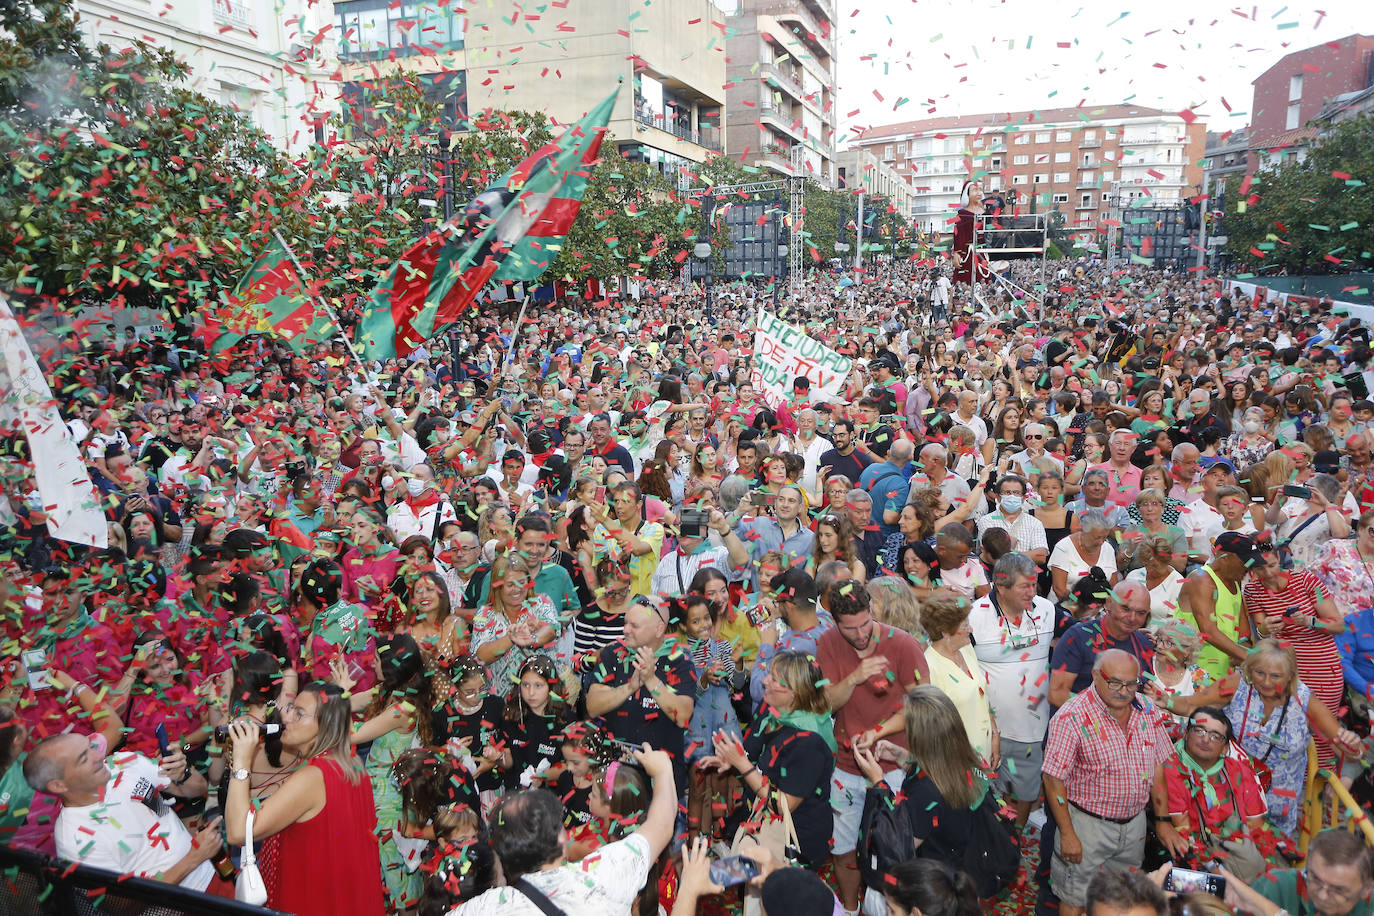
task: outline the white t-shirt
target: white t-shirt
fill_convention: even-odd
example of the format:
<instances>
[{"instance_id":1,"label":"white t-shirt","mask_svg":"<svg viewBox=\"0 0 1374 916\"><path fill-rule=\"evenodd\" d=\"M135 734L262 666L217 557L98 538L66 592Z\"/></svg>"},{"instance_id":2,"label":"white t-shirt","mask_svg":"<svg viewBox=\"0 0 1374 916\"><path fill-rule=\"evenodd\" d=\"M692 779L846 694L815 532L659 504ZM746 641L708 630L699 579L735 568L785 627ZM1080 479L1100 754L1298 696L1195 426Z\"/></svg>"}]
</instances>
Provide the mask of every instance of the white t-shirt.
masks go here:
<instances>
[{"instance_id":1,"label":"white t-shirt","mask_svg":"<svg viewBox=\"0 0 1374 916\"><path fill-rule=\"evenodd\" d=\"M1099 567L1109 580L1118 569L1110 543L1104 543L1099 551L1097 563L1088 563L1079 554L1072 542L1072 535L1060 540L1048 559L1048 567L1052 569L1064 569L1067 574L1066 587L1071 590L1076 582L1090 571L1093 565Z\"/></svg>"},{"instance_id":2,"label":"white t-shirt","mask_svg":"<svg viewBox=\"0 0 1374 916\"><path fill-rule=\"evenodd\" d=\"M106 765L112 775L102 800L91 805L63 807L55 822L54 835L58 855L81 864L144 877L153 877L170 869L190 852L192 839L168 802L162 801L158 791L169 784L169 780L159 774L157 764L142 755L121 752L106 759ZM208 887L214 872L212 864L206 860L180 882L181 886L200 892ZM143 799L148 799L164 813L158 815Z\"/></svg>"},{"instance_id":3,"label":"white t-shirt","mask_svg":"<svg viewBox=\"0 0 1374 916\"><path fill-rule=\"evenodd\" d=\"M1014 626L994 608L991 594L974 602L969 617L975 652L988 684L987 696L1000 732L1009 739L1027 743L1041 741L1045 736L1050 716L1048 696L1048 671L1055 620L1055 609L1047 599L1036 596L1029 611L1021 615L1019 624Z\"/></svg>"},{"instance_id":4,"label":"white t-shirt","mask_svg":"<svg viewBox=\"0 0 1374 916\"><path fill-rule=\"evenodd\" d=\"M1210 558L1212 553L1212 541L1224 528L1224 520L1218 511L1199 497L1179 510L1179 524L1188 539L1188 548L1190 553Z\"/></svg>"},{"instance_id":5,"label":"white t-shirt","mask_svg":"<svg viewBox=\"0 0 1374 916\"><path fill-rule=\"evenodd\" d=\"M1168 575L1160 584L1149 590L1151 605L1150 625L1155 626L1172 617L1177 615L1179 608L1179 597L1186 578L1175 570L1171 569ZM1132 571L1126 578L1146 585L1146 571L1143 567Z\"/></svg>"},{"instance_id":6,"label":"white t-shirt","mask_svg":"<svg viewBox=\"0 0 1374 916\"><path fill-rule=\"evenodd\" d=\"M625 839L599 848L577 863L568 863L556 868L524 875L527 881L547 896L550 901L567 916L630 916L635 899L647 880L649 869L653 862L648 841L641 834L635 833ZM519 890L512 887L497 887L450 911L449 916L542 916L542 911Z\"/></svg>"},{"instance_id":7,"label":"white t-shirt","mask_svg":"<svg viewBox=\"0 0 1374 916\"><path fill-rule=\"evenodd\" d=\"M952 570L940 570L940 579L942 585L966 599L970 600L974 598L976 588L989 585L981 563L976 559L970 558L959 568Z\"/></svg>"}]
</instances>

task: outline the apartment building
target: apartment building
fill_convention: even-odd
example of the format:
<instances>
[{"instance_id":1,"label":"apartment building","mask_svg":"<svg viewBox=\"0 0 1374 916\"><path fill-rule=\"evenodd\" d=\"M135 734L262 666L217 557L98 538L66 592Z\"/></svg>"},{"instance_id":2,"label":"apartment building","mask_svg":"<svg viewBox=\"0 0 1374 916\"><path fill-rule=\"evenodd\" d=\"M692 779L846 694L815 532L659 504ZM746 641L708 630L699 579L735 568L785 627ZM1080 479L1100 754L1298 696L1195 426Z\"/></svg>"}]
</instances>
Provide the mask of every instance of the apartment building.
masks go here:
<instances>
[{"instance_id":1,"label":"apartment building","mask_svg":"<svg viewBox=\"0 0 1374 916\"><path fill-rule=\"evenodd\" d=\"M795 145L802 149L802 166L806 175L831 188L836 186L836 149L837 110L835 104L837 43L834 0L739 0L737 10L728 17L727 115L726 120L727 143L731 156L772 173L792 175L791 150Z\"/></svg>"},{"instance_id":2,"label":"apartment building","mask_svg":"<svg viewBox=\"0 0 1374 916\"><path fill-rule=\"evenodd\" d=\"M525 9L499 4L470 4L466 10L446 0L335 0L333 5L348 104L366 106L368 84L399 69L420 75L432 100L442 103L451 129L462 129L469 115L487 109L541 111L563 125L576 120L624 81L609 126L622 156L651 163L668 176L724 150L722 123L726 77L725 16L708 0L668 0L647 4L633 0L611 0Z\"/></svg>"},{"instance_id":3,"label":"apartment building","mask_svg":"<svg viewBox=\"0 0 1374 916\"><path fill-rule=\"evenodd\" d=\"M881 196L890 202L903 219L910 219L917 200L915 193L905 177L878 159L871 151L860 149L852 149L839 152L836 156L838 188L856 191L862 189L867 196Z\"/></svg>"},{"instance_id":4,"label":"apartment building","mask_svg":"<svg viewBox=\"0 0 1374 916\"><path fill-rule=\"evenodd\" d=\"M73 7L86 40L92 47L103 42L117 51L137 40L171 51L190 67L189 86L208 98L236 108L286 152L299 152L325 136L325 122L339 107L338 67L330 0L180 0L174 3L151 3L147 0L75 0Z\"/></svg>"},{"instance_id":5,"label":"apartment building","mask_svg":"<svg viewBox=\"0 0 1374 916\"><path fill-rule=\"evenodd\" d=\"M868 151L910 181L916 198L913 215L918 230L946 232L965 180L979 179L986 193L1000 193L1008 206L1021 212L1059 210L1074 233L1087 241L1106 224L1120 223L1120 210L1132 206L1171 207L1196 194L1201 184L1205 126L1159 110L1129 105L991 113L919 120L869 128L853 144Z\"/></svg>"}]
</instances>

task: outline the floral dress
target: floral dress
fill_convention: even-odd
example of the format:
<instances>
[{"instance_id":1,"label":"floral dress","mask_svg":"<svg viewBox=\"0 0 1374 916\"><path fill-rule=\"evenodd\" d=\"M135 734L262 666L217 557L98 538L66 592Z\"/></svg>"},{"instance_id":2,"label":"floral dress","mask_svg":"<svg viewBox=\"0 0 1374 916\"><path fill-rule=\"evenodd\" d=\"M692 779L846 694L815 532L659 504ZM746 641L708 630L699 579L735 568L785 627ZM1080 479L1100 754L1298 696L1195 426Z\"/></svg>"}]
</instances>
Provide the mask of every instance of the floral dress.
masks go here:
<instances>
[{"instance_id":1,"label":"floral dress","mask_svg":"<svg viewBox=\"0 0 1374 916\"><path fill-rule=\"evenodd\" d=\"M1267 792L1268 820L1275 831L1282 835L1295 836L1303 805L1309 743L1313 737L1307 719L1307 709L1312 697L1311 689L1300 682L1286 706L1279 706L1265 719L1262 700L1249 683L1242 679L1225 711L1244 749L1272 771L1272 786Z\"/></svg>"},{"instance_id":2,"label":"floral dress","mask_svg":"<svg viewBox=\"0 0 1374 916\"><path fill-rule=\"evenodd\" d=\"M524 648L515 646L486 666L490 694L506 698L510 694L520 667L529 656L542 654L554 659L554 649L561 627L557 611L552 601L546 595L534 594L523 603L518 619L524 619L532 634L547 624L554 629L554 641L544 648ZM475 615L472 626L472 649L474 653L484 645L507 637L512 625L505 614L496 610L493 605L487 604Z\"/></svg>"},{"instance_id":3,"label":"floral dress","mask_svg":"<svg viewBox=\"0 0 1374 916\"><path fill-rule=\"evenodd\" d=\"M1257 443L1248 445L1244 444L1245 434L1237 433L1221 441L1218 446L1218 452L1232 461L1239 470L1247 466L1262 461L1274 448L1273 443L1266 439L1260 439Z\"/></svg>"},{"instance_id":4,"label":"floral dress","mask_svg":"<svg viewBox=\"0 0 1374 916\"><path fill-rule=\"evenodd\" d=\"M1366 562L1357 553L1355 540L1333 540L1328 540L1317 549L1309 569L1315 574L1330 593L1337 608L1343 617L1349 617L1374 606L1374 562Z\"/></svg>"},{"instance_id":5,"label":"floral dress","mask_svg":"<svg viewBox=\"0 0 1374 916\"><path fill-rule=\"evenodd\" d=\"M365 762L365 770L371 782L377 813L377 829L383 884L392 907L397 912L417 906L422 892L424 873L418 869L408 871L404 858L393 837L393 831L399 827L402 815L402 803L400 790L392 776L392 767L401 755L415 744L416 733L413 728L409 730L396 729L373 741Z\"/></svg>"}]
</instances>

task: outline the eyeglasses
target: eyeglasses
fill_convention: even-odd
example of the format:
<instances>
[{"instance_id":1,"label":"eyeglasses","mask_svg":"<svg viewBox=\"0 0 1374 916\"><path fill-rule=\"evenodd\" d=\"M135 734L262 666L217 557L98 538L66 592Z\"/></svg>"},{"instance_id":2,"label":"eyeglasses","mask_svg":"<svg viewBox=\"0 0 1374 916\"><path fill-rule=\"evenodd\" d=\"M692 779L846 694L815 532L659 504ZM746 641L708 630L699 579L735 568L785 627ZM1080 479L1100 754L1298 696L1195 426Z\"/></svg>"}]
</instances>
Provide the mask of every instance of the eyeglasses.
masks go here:
<instances>
[{"instance_id":1,"label":"eyeglasses","mask_svg":"<svg viewBox=\"0 0 1374 916\"><path fill-rule=\"evenodd\" d=\"M1121 693L1129 688L1133 692L1139 689L1141 685L1141 678L1129 681L1124 681L1113 678L1108 678L1104 677L1103 682L1110 691L1117 693Z\"/></svg>"},{"instance_id":2,"label":"eyeglasses","mask_svg":"<svg viewBox=\"0 0 1374 916\"><path fill-rule=\"evenodd\" d=\"M1188 726L1188 731L1192 734L1200 738L1204 738L1215 743L1221 743L1227 741L1227 737L1226 733L1213 731L1200 724L1193 724Z\"/></svg>"},{"instance_id":3,"label":"eyeglasses","mask_svg":"<svg viewBox=\"0 0 1374 916\"><path fill-rule=\"evenodd\" d=\"M1042 440L1046 437L1042 434L1024 434L1023 438L1027 440Z\"/></svg>"},{"instance_id":4,"label":"eyeglasses","mask_svg":"<svg viewBox=\"0 0 1374 916\"><path fill-rule=\"evenodd\" d=\"M306 711L297 705L293 704L288 704L281 707L280 711L283 718L304 719L314 718L315 714Z\"/></svg>"},{"instance_id":5,"label":"eyeglasses","mask_svg":"<svg viewBox=\"0 0 1374 916\"><path fill-rule=\"evenodd\" d=\"M1344 888L1314 876L1310 864L1302 873L1309 890L1316 890L1333 898L1343 900L1350 900L1361 896L1363 888Z\"/></svg>"}]
</instances>

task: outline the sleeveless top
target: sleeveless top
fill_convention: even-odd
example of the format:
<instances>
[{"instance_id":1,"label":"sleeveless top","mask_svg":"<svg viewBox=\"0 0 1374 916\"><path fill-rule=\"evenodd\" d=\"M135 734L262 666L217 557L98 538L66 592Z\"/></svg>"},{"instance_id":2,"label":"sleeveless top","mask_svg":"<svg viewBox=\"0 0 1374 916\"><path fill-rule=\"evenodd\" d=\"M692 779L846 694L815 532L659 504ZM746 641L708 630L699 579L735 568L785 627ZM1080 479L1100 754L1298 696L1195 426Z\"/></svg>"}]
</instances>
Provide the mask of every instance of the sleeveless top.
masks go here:
<instances>
[{"instance_id":1,"label":"sleeveless top","mask_svg":"<svg viewBox=\"0 0 1374 916\"><path fill-rule=\"evenodd\" d=\"M1240 589L1231 592L1208 565L1202 568L1213 581L1216 591L1214 618L1219 632L1234 641L1239 641L1242 624L1246 619L1242 609L1242 595ZM1229 674L1233 664L1230 656L1209 644L1205 644L1198 656L1198 666L1204 670L1215 680L1221 680ZM1196 627L1197 621L1191 610L1180 609L1177 617Z\"/></svg>"},{"instance_id":2,"label":"sleeveless top","mask_svg":"<svg viewBox=\"0 0 1374 916\"><path fill-rule=\"evenodd\" d=\"M312 759L308 765L322 771L327 805L314 818L290 825L280 833L280 886L276 899L269 899L268 906L300 916L370 916L386 912L378 844L375 832L377 817L371 782L360 770L356 784L349 782L339 764L328 757Z\"/></svg>"}]
</instances>

